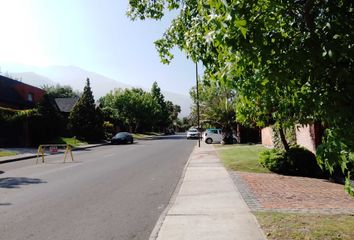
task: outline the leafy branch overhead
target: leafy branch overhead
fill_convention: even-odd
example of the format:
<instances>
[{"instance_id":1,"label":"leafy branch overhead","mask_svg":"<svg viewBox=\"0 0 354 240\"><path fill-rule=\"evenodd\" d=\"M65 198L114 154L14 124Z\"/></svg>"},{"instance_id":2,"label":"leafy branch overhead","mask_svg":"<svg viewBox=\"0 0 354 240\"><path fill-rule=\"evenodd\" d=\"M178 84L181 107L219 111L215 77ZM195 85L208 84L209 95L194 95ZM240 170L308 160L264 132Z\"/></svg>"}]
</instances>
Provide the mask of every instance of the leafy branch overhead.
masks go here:
<instances>
[{"instance_id":1,"label":"leafy branch overhead","mask_svg":"<svg viewBox=\"0 0 354 240\"><path fill-rule=\"evenodd\" d=\"M354 81L353 77L354 37L354 3L350 0L300 0L292 1L276 0L272 1L266 0L249 1L245 0L234 1L228 0L130 0L128 15L132 20L149 18L161 19L167 11L177 11L177 16L161 38L155 44L163 62L168 63L174 58L170 50L177 46L194 61L201 61L205 67L205 78L216 81L238 92L235 107L237 120L245 124L253 124L264 126L270 123L285 127L318 121L336 133L336 140L345 145L350 152L354 152L354 139L351 135L354 131Z\"/></svg>"}]
</instances>

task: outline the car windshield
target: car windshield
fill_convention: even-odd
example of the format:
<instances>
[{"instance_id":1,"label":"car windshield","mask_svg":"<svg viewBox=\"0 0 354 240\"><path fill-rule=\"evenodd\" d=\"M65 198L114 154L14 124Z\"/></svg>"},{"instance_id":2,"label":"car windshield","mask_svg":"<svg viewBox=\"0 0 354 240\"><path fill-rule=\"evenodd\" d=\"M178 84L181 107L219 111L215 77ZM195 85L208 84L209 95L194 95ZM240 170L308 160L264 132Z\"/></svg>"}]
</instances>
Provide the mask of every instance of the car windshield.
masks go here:
<instances>
[{"instance_id":1,"label":"car windshield","mask_svg":"<svg viewBox=\"0 0 354 240\"><path fill-rule=\"evenodd\" d=\"M189 132L197 132L197 130L195 129L189 129Z\"/></svg>"},{"instance_id":2,"label":"car windshield","mask_svg":"<svg viewBox=\"0 0 354 240\"><path fill-rule=\"evenodd\" d=\"M124 137L128 135L128 133L124 132L119 132L121 133L117 133L115 136L115 138L117 138Z\"/></svg>"}]
</instances>

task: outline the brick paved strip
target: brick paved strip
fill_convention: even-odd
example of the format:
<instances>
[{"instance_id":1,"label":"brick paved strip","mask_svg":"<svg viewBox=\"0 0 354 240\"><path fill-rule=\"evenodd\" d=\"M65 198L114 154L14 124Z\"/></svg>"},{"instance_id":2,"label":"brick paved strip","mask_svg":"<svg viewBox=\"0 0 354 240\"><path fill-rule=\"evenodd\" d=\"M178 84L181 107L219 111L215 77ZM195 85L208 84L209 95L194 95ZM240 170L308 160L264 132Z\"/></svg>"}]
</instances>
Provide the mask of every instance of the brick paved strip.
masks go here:
<instances>
[{"instance_id":1,"label":"brick paved strip","mask_svg":"<svg viewBox=\"0 0 354 240\"><path fill-rule=\"evenodd\" d=\"M300 177L277 175L279 174L250 173L238 172L229 172L236 186L240 191L245 201L253 211L274 211L297 212L331 213L341 213L354 214L354 198L345 193L343 185L333 183L323 179L319 179Z\"/></svg>"}]
</instances>

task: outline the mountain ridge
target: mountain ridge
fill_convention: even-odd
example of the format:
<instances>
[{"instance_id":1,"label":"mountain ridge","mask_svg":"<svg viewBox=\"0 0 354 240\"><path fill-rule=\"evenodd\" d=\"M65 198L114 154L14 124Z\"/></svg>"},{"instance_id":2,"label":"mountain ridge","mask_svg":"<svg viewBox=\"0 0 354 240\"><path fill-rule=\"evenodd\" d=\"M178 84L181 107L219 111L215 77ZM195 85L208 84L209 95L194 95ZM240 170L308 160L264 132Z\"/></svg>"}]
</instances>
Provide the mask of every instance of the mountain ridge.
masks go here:
<instances>
[{"instance_id":1,"label":"mountain ridge","mask_svg":"<svg viewBox=\"0 0 354 240\"><path fill-rule=\"evenodd\" d=\"M38 87L42 87L45 85L49 85L49 86L58 84L71 86L76 91L82 91L85 85L87 77L89 78L93 93L96 100L113 90L119 88L123 89L137 87L139 86L134 86L120 82L112 78L107 77L101 74L70 65L66 66L59 66L61 65L42 67L37 67L12 63L8 64L0 63L1 69L3 71L3 66L6 66L6 74L18 79L25 83ZM184 117L189 115L192 102L188 96L178 93L167 91L161 89L165 99L171 101L175 104L180 105L181 109L180 117ZM150 91L142 87L146 91Z\"/></svg>"}]
</instances>

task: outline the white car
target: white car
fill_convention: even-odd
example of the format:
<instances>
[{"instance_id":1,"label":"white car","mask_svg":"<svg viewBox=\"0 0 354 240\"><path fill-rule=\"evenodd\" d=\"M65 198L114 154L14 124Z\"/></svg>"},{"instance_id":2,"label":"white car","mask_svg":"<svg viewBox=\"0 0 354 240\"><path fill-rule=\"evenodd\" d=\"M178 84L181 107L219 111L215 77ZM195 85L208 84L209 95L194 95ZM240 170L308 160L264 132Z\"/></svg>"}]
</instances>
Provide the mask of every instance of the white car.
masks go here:
<instances>
[{"instance_id":1,"label":"white car","mask_svg":"<svg viewBox=\"0 0 354 240\"><path fill-rule=\"evenodd\" d=\"M221 143L222 141L222 131L223 130L214 128L215 129L206 129L206 130L203 134L203 141L208 144L217 143ZM234 134L233 137L233 143L237 143L237 138Z\"/></svg>"},{"instance_id":2,"label":"white car","mask_svg":"<svg viewBox=\"0 0 354 240\"><path fill-rule=\"evenodd\" d=\"M206 129L206 130L203 134L203 141L207 143L207 144L216 143L220 143L222 139L222 134L221 129Z\"/></svg>"},{"instance_id":3,"label":"white car","mask_svg":"<svg viewBox=\"0 0 354 240\"><path fill-rule=\"evenodd\" d=\"M197 140L200 136L200 134L198 130L194 128L190 128L187 132L187 139L196 138Z\"/></svg>"}]
</instances>

